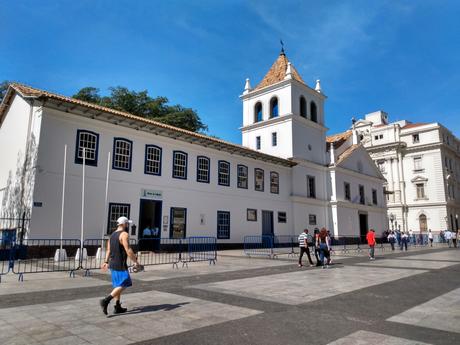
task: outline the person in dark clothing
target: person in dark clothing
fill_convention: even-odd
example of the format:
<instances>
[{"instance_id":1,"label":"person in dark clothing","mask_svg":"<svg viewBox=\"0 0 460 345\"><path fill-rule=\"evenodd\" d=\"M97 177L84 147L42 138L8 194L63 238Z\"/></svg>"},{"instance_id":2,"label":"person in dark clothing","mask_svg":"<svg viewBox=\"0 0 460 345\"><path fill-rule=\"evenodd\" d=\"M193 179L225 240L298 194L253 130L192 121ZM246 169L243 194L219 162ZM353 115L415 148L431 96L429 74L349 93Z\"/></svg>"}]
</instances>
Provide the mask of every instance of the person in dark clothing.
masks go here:
<instances>
[{"instance_id":1,"label":"person in dark clothing","mask_svg":"<svg viewBox=\"0 0 460 345\"><path fill-rule=\"evenodd\" d=\"M308 229L304 229L304 231L300 234L298 238L299 242L300 255L299 256L299 264L298 262L299 268L303 266L302 262L302 258L305 252L310 263L310 267L313 266L313 261L312 261L309 249L310 244L312 241L312 236L308 233Z\"/></svg>"},{"instance_id":2,"label":"person in dark clothing","mask_svg":"<svg viewBox=\"0 0 460 345\"><path fill-rule=\"evenodd\" d=\"M112 299L115 299L114 314L125 313L128 309L121 307L121 295L125 288L132 286L132 282L128 271L127 260L128 256L134 263L135 267L140 267L136 256L129 245L129 232L128 234L129 224L133 223L125 217L120 217L117 221L117 229L112 234L107 244L107 251L105 260L101 268L104 271L110 268L112 281L113 290L110 295L100 300L100 305L104 314L107 315L107 309Z\"/></svg>"}]
</instances>

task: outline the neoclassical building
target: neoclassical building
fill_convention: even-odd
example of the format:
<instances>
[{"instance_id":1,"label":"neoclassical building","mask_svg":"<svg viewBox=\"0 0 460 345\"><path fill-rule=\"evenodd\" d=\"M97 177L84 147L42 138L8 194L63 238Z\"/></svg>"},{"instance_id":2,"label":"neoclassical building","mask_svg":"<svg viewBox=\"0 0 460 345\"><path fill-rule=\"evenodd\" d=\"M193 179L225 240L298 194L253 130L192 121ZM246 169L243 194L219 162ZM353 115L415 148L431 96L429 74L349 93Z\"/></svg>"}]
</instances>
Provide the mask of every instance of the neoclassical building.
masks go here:
<instances>
[{"instance_id":1,"label":"neoclassical building","mask_svg":"<svg viewBox=\"0 0 460 345\"><path fill-rule=\"evenodd\" d=\"M389 121L388 114L382 111L378 111L366 115L354 125L355 129L359 134L362 142L387 181L385 185L388 206L389 226L407 231L426 232L429 228L436 232L446 228L455 230L459 228L460 200L460 142L447 128L436 122L430 123L414 123L404 120L393 122Z\"/></svg>"},{"instance_id":2,"label":"neoclassical building","mask_svg":"<svg viewBox=\"0 0 460 345\"><path fill-rule=\"evenodd\" d=\"M31 220L27 236L34 238L57 238L62 228L65 238L79 238L82 231L85 238L97 238L112 231L116 218L123 215L132 218L138 230L131 229L133 237L139 237L146 226L151 226L161 238L174 238L199 235L216 236L222 245L241 243L246 235L293 235L305 228L327 227L339 236L358 236L371 227L381 232L387 228L386 205L383 190L385 179L361 144L356 131L326 138L324 104L327 99L318 80L314 89L308 86L282 51L262 80L253 88L247 79L241 98L243 104L242 125L242 146L198 133L191 132L154 121L28 86L11 84L0 107L0 147L9 149L1 151L0 194L3 215L16 216L24 211ZM64 147L68 154L64 161Z\"/></svg>"}]
</instances>

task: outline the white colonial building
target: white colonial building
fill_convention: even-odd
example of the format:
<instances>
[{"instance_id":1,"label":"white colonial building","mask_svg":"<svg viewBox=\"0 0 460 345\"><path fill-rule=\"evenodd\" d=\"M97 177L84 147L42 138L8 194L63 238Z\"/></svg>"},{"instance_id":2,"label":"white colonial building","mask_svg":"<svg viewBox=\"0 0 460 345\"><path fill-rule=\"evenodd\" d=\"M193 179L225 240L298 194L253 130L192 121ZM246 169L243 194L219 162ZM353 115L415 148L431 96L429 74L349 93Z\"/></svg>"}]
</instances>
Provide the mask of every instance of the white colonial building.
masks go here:
<instances>
[{"instance_id":1,"label":"white colonial building","mask_svg":"<svg viewBox=\"0 0 460 345\"><path fill-rule=\"evenodd\" d=\"M163 238L177 238L196 235L217 237L222 244L241 243L245 235L289 235L298 233L304 228L328 227L336 235L358 236L371 227L381 232L387 228L386 203L383 192L384 178L358 140L356 133L351 131L343 135L326 138L324 107L325 98L318 81L315 90L306 85L282 52L265 77L254 89L247 80L242 97L243 107L242 146L177 128L122 112L19 84L11 84L0 108L0 144L1 149L0 190L3 216L17 216L24 212L30 217L29 238L58 238L62 227L65 238L79 238L82 227L86 238L99 238L113 229L116 218L124 214L134 220L138 231L132 231L133 237L142 236L142 230L149 225ZM64 150L67 146L66 172L64 176ZM62 192L65 175L65 199ZM108 181L108 192L106 204L106 181ZM83 167L84 149L86 165Z\"/></svg>"},{"instance_id":2,"label":"white colonial building","mask_svg":"<svg viewBox=\"0 0 460 345\"><path fill-rule=\"evenodd\" d=\"M365 115L364 119L357 121L354 125L360 136L364 145L388 182L385 186L386 190L390 227L406 231L425 232L430 229L435 232L448 228L452 230L458 230L458 219L460 212L460 142L449 130L438 123L412 123L405 120L390 123L387 115L383 110Z\"/></svg>"}]
</instances>

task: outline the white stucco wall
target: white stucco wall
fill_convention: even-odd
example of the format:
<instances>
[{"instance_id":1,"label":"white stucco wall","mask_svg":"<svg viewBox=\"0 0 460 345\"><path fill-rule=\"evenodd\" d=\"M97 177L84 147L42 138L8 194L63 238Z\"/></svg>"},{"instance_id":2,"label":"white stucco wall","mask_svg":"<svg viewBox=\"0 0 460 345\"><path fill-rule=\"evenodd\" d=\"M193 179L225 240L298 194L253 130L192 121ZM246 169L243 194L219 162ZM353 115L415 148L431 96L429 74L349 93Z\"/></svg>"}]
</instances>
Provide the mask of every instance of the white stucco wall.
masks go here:
<instances>
[{"instance_id":1,"label":"white stucco wall","mask_svg":"<svg viewBox=\"0 0 460 345\"><path fill-rule=\"evenodd\" d=\"M291 192L291 177L289 168L257 161L168 138L153 135L140 131L74 116L46 108L43 125L39 159L39 169L34 199L43 203L42 207L34 209L31 225L33 229L32 237L55 237L59 234L63 153L64 144L68 144L68 154L66 198L64 231L67 238L80 237L81 201L81 186L82 164L74 164L76 129L87 129L99 133L99 158L97 167L86 166L86 175L85 238L100 237L107 215L104 208L106 164L108 152L113 150L113 137L123 137L133 141L133 151L132 172L127 172L110 169L110 179L109 202L127 203L131 205L131 219L138 224L141 189L162 191L163 208L162 214L169 217L170 207L187 207L187 236L200 235L216 236L216 224L217 210L231 211L231 239L219 242L241 242L245 234L261 235L262 231L261 209L274 211L274 224L275 234L291 234L293 230L290 196ZM163 148L162 169L162 176L144 175L144 152L146 144L155 144ZM181 150L188 153L188 180L172 179L172 150ZM207 156L211 159L210 184L196 182L196 158L199 154ZM231 163L231 187L217 185L217 163L220 158ZM248 166L249 174L249 186L247 190L237 188L236 174L237 164L244 164ZM254 168L265 169L265 191L259 192L254 190ZM270 170L280 173L280 195L270 193L269 176ZM258 209L258 222L246 221L246 208ZM287 212L287 223L277 223L277 211ZM205 225L200 225L200 214L205 214ZM169 237L169 226L168 231L162 233L162 237Z\"/></svg>"}]
</instances>

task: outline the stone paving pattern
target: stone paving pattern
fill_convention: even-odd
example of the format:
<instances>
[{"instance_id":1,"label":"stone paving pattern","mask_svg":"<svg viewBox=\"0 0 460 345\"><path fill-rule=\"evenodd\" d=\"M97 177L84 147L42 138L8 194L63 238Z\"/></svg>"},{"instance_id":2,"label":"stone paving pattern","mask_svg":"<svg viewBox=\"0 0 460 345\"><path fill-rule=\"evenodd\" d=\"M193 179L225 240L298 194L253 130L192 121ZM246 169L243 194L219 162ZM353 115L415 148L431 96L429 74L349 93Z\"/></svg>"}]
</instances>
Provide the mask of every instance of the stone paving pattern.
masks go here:
<instances>
[{"instance_id":1,"label":"stone paving pattern","mask_svg":"<svg viewBox=\"0 0 460 345\"><path fill-rule=\"evenodd\" d=\"M96 271L88 278L78 272L76 278L69 278L66 273L48 273L24 275L24 282L18 282L15 275L3 276L0 285L0 344L114 344L224 344L271 344L368 345L460 344L460 249L432 248L412 248L407 252L377 251L377 260L370 262L364 253L336 253L331 269L297 268L295 257L281 256L277 259L247 258L239 251L221 252L216 266L205 263L191 263L188 268L174 269L170 266L148 267L146 272L131 275L135 284L123 297L123 302L129 309L128 314L103 316L97 301L110 292L109 275Z\"/></svg>"}]
</instances>

